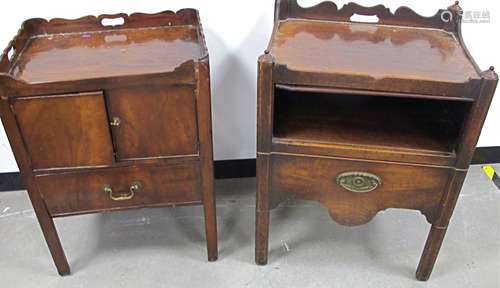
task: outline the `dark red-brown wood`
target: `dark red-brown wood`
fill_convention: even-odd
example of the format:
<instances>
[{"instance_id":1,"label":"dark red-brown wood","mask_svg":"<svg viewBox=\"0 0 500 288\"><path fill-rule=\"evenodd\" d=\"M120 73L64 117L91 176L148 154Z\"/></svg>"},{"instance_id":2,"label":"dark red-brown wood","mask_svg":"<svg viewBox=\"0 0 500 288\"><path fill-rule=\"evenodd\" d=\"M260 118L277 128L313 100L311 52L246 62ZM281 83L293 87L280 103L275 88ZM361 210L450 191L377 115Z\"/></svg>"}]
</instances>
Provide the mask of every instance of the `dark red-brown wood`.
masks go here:
<instances>
[{"instance_id":1,"label":"dark red-brown wood","mask_svg":"<svg viewBox=\"0 0 500 288\"><path fill-rule=\"evenodd\" d=\"M200 189L198 166L194 160L190 164L187 160L184 164L174 164L165 166L151 165L136 167L129 167L107 168L86 172L81 171L56 174L41 175L36 177L35 181L51 216L69 216L75 214L82 214L102 211L126 209L136 207L149 207L194 204L202 204ZM114 190L114 194L127 194L132 184L137 181L141 182L142 188L136 191L133 198L124 202L112 200L109 194L103 191L103 186L107 185Z\"/></svg>"},{"instance_id":2,"label":"dark red-brown wood","mask_svg":"<svg viewBox=\"0 0 500 288\"><path fill-rule=\"evenodd\" d=\"M116 156L119 161L133 159L187 155L198 155L196 105L193 87L173 87L159 85L139 86L106 90L106 94L110 121L117 117L120 122L119 126L111 126L112 132L116 146Z\"/></svg>"},{"instance_id":3,"label":"dark red-brown wood","mask_svg":"<svg viewBox=\"0 0 500 288\"><path fill-rule=\"evenodd\" d=\"M257 194L255 259L258 264L267 264L269 227L269 210L283 200L291 197L300 199L317 201L324 205L334 220L345 225L359 225L368 222L380 211L390 208L418 209L432 226L416 274L418 280L427 280L433 268L499 78L492 69L481 72L464 45L460 32L461 10L457 3L431 17L420 16L407 7L402 7L393 12L383 6L364 7L352 2L339 8L332 2L324 2L309 8L300 7L295 0L276 0L273 34L267 49L258 61L257 131ZM350 17L356 14L378 16L378 23L353 22Z\"/></svg>"},{"instance_id":4,"label":"dark red-brown wood","mask_svg":"<svg viewBox=\"0 0 500 288\"><path fill-rule=\"evenodd\" d=\"M88 166L109 165L114 162L113 151L107 123L107 115L102 92L92 92L90 93L80 93L68 95L52 95L44 97L31 97L17 98L12 101L12 109L15 114L28 151L31 156L31 165L35 169Z\"/></svg>"},{"instance_id":5,"label":"dark red-brown wood","mask_svg":"<svg viewBox=\"0 0 500 288\"><path fill-rule=\"evenodd\" d=\"M192 8L175 12L167 11L156 14L125 14L89 16L74 20L56 19L51 20L31 19L24 22L18 34L0 57L0 115L48 246L60 275L70 274L70 269L53 222L53 217L136 208L187 205L204 205L208 260L217 260L217 236L215 202L213 187L213 160L211 132L210 85L208 54L198 12ZM103 19L123 18L124 24L116 26L104 26ZM12 49L13 57L7 56Z\"/></svg>"}]
</instances>

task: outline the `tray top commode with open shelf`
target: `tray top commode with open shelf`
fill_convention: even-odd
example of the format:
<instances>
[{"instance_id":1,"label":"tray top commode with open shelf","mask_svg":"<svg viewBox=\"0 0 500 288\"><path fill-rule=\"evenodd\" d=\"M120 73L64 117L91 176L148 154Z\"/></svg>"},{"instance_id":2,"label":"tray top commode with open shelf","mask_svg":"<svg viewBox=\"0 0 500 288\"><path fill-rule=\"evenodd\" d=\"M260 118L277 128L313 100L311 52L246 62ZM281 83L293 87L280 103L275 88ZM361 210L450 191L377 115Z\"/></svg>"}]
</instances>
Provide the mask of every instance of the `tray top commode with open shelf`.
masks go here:
<instances>
[{"instance_id":1,"label":"tray top commode with open shelf","mask_svg":"<svg viewBox=\"0 0 500 288\"><path fill-rule=\"evenodd\" d=\"M267 264L269 224L269 209L290 198L318 201L325 206L332 218L343 225L360 225L368 222L380 211L391 208L420 210L432 227L415 276L422 281L429 278L468 168L498 80L493 68L483 71L479 69L465 47L460 30L462 10L457 3L431 17L423 17L404 6L393 12L384 6L364 7L351 2L340 8L332 2L324 2L309 8L300 7L295 0L276 0L273 34L267 49L259 59L258 91L256 257L257 264ZM358 15L376 17L376 22L359 22Z\"/></svg>"}]
</instances>

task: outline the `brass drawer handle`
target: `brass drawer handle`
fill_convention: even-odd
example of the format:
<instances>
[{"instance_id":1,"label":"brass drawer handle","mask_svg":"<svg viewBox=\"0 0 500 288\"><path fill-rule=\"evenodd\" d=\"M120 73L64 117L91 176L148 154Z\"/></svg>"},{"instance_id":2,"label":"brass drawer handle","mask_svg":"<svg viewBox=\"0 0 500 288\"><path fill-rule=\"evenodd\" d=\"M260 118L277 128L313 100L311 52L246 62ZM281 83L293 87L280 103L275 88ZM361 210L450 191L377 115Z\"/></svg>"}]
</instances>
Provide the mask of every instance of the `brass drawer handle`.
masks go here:
<instances>
[{"instance_id":1,"label":"brass drawer handle","mask_svg":"<svg viewBox=\"0 0 500 288\"><path fill-rule=\"evenodd\" d=\"M360 193L364 193L372 191L376 189L381 185L382 185L382 181L380 177L374 174L369 173L365 172L358 172L347 172L337 175L336 179L336 183L345 189L353 192Z\"/></svg>"},{"instance_id":2,"label":"brass drawer handle","mask_svg":"<svg viewBox=\"0 0 500 288\"><path fill-rule=\"evenodd\" d=\"M117 127L120 126L121 122L121 119L118 117L112 117L112 121L111 119L110 125L113 127Z\"/></svg>"},{"instance_id":3,"label":"brass drawer handle","mask_svg":"<svg viewBox=\"0 0 500 288\"><path fill-rule=\"evenodd\" d=\"M130 192L126 193L114 194L113 190L110 185L106 184L103 187L103 192L109 194L110 198L115 201L123 201L132 199L135 195L135 193L143 188L143 184L139 181L136 181L131 184L129 191Z\"/></svg>"}]
</instances>

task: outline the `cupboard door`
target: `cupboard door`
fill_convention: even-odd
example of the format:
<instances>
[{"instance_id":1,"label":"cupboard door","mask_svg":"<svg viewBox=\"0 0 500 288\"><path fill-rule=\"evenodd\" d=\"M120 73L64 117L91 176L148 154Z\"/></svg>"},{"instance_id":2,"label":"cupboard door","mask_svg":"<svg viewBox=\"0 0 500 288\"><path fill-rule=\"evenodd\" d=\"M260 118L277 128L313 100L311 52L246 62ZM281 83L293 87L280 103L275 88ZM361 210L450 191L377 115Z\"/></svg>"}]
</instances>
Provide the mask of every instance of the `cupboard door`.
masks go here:
<instances>
[{"instance_id":1,"label":"cupboard door","mask_svg":"<svg viewBox=\"0 0 500 288\"><path fill-rule=\"evenodd\" d=\"M106 91L110 119L117 160L123 160L188 155L198 154L197 135L197 128L194 93L192 87L170 87L159 85L146 85L139 87L128 87Z\"/></svg>"},{"instance_id":2,"label":"cupboard door","mask_svg":"<svg viewBox=\"0 0 500 288\"><path fill-rule=\"evenodd\" d=\"M113 148L108 125L104 99L102 92L83 93L35 97L18 98L14 100L13 107L18 123L22 135L34 169L109 165L114 162Z\"/></svg>"}]
</instances>

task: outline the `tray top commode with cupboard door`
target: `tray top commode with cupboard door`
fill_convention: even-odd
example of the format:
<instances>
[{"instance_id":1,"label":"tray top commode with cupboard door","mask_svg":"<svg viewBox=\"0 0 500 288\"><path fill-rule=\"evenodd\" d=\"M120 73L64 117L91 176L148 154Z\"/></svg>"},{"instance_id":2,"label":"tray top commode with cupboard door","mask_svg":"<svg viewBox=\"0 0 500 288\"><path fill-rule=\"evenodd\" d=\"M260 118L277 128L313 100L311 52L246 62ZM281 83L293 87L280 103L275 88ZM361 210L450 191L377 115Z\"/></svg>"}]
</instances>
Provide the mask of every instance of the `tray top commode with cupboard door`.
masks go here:
<instances>
[{"instance_id":1,"label":"tray top commode with cupboard door","mask_svg":"<svg viewBox=\"0 0 500 288\"><path fill-rule=\"evenodd\" d=\"M213 167L211 123L209 61L198 11L184 8L176 13L169 11L156 14L125 14L89 16L74 20L54 19L49 21L42 19L28 19L0 58L0 89L2 121L47 243L60 275L69 274L70 270L53 222L54 217L136 208L187 205L204 205L208 258L212 262L217 258L216 220L213 187Z\"/></svg>"}]
</instances>

